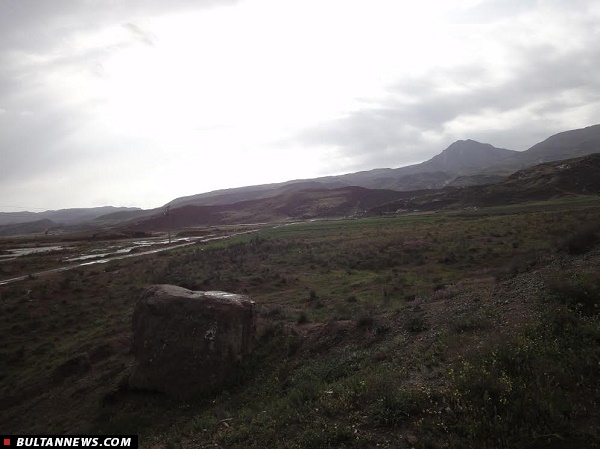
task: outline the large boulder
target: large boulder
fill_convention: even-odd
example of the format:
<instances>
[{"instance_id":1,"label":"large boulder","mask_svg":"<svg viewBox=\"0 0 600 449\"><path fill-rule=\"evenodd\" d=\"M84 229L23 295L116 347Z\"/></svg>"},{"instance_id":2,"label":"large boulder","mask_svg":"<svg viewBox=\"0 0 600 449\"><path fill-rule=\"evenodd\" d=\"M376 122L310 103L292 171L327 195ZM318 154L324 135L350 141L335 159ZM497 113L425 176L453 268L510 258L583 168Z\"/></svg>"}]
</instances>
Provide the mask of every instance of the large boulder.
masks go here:
<instances>
[{"instance_id":1,"label":"large boulder","mask_svg":"<svg viewBox=\"0 0 600 449\"><path fill-rule=\"evenodd\" d=\"M217 291L193 291L172 285L154 285L147 289L136 306L133 317L133 348L135 360L129 383L131 388L160 391L174 397L183 397L211 392L217 390L234 377L241 361L251 353L255 336L255 326L256 314L254 304L247 296Z\"/></svg>"}]
</instances>

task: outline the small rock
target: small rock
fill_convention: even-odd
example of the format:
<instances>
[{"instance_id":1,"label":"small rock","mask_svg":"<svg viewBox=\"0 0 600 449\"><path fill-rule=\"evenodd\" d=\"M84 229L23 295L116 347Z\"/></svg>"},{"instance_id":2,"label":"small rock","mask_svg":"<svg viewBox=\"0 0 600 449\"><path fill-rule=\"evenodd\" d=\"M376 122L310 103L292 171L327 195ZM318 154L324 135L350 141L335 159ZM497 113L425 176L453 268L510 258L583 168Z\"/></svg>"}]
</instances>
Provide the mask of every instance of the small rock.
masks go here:
<instances>
[{"instance_id":1,"label":"small rock","mask_svg":"<svg viewBox=\"0 0 600 449\"><path fill-rule=\"evenodd\" d=\"M416 436L410 433L405 436L405 438L408 444L414 445L418 443L418 440Z\"/></svg>"}]
</instances>

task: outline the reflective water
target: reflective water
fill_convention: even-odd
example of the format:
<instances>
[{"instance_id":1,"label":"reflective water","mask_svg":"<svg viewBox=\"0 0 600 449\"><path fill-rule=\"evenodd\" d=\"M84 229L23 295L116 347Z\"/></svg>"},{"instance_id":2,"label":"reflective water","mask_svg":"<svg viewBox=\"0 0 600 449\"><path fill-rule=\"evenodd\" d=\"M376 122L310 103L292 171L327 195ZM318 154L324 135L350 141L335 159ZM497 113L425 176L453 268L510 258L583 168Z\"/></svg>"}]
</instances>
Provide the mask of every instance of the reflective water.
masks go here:
<instances>
[{"instance_id":1,"label":"reflective water","mask_svg":"<svg viewBox=\"0 0 600 449\"><path fill-rule=\"evenodd\" d=\"M81 255L76 258L67 259L64 262L93 259L87 262L71 264L67 266L43 271L30 275L26 275L8 279L0 280L0 285L4 285L15 282L24 280L31 276L35 277L70 270L79 267L110 262L111 261L152 254L175 249L195 244L225 239L238 235L256 232L256 228L251 230L218 236L213 235L201 237L191 237L172 240L177 244L165 245L169 240L152 240L132 242L128 242L128 244L136 244L138 246L121 248L115 251L107 253L98 253L92 254L94 250L90 250L90 254ZM146 251L138 251L130 253L132 249L140 247L140 242L151 242L154 244L146 246L160 246ZM119 248L118 244L112 248ZM61 249L61 247L52 247ZM100 250L105 250L108 248L104 248ZM40 249L38 248L29 248L32 249Z\"/></svg>"},{"instance_id":2,"label":"reflective water","mask_svg":"<svg viewBox=\"0 0 600 449\"><path fill-rule=\"evenodd\" d=\"M149 248L159 246L163 246L169 244L168 239L157 239L155 240L145 240L131 241L127 242L128 246L114 245L108 247L91 250L86 254L82 254L76 257L65 259L65 262L72 262L89 260L94 259L102 259L108 257L117 256L123 254L127 254L134 250L138 250L140 248ZM215 234L202 237L195 237L175 238L171 240L171 244L179 245L193 243L198 240L203 241L208 241ZM147 254L152 252L137 253L140 254ZM167 248L162 248L159 250L163 250Z\"/></svg>"},{"instance_id":3,"label":"reflective water","mask_svg":"<svg viewBox=\"0 0 600 449\"><path fill-rule=\"evenodd\" d=\"M32 254L53 251L59 251L65 248L62 246L48 246L44 247L31 247L15 248L4 250L10 253L6 255L0 255L0 257L17 257Z\"/></svg>"}]
</instances>

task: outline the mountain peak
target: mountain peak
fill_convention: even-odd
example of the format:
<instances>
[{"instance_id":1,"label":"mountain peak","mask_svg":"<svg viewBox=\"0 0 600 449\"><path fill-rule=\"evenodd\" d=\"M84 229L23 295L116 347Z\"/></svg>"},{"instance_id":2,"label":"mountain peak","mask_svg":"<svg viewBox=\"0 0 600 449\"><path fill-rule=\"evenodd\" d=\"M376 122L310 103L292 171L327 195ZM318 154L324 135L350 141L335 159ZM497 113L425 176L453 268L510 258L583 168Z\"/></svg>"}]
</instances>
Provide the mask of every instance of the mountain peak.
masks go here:
<instances>
[{"instance_id":1,"label":"mountain peak","mask_svg":"<svg viewBox=\"0 0 600 449\"><path fill-rule=\"evenodd\" d=\"M453 143L446 148L443 152L450 150L466 150L464 149L480 150L488 148L494 148L491 144L486 144L470 139L465 140L458 140Z\"/></svg>"},{"instance_id":2,"label":"mountain peak","mask_svg":"<svg viewBox=\"0 0 600 449\"><path fill-rule=\"evenodd\" d=\"M455 171L462 172L489 166L504 160L511 155L517 152L502 148L498 148L486 143L482 143L471 139L455 141L439 154L435 156L425 163L433 169L445 171Z\"/></svg>"}]
</instances>

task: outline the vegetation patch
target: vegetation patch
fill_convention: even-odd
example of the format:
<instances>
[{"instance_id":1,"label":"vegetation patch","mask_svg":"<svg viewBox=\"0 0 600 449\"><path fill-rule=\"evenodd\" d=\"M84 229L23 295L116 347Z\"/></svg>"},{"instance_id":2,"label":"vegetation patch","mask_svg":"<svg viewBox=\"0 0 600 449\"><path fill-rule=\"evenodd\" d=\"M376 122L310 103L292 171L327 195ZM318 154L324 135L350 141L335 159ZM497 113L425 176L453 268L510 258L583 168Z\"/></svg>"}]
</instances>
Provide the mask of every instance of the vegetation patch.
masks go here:
<instances>
[{"instance_id":1,"label":"vegetation patch","mask_svg":"<svg viewBox=\"0 0 600 449\"><path fill-rule=\"evenodd\" d=\"M472 447L493 448L570 447L596 447L599 441L596 427L590 419L597 412L600 357L600 322L595 318L586 317L563 306L554 306L543 318L541 322L506 342L495 345L485 354L462 359L450 369L450 383L440 402L441 413L428 423L437 435L430 443L433 447L443 447L438 443L444 438L450 448Z\"/></svg>"},{"instance_id":2,"label":"vegetation patch","mask_svg":"<svg viewBox=\"0 0 600 449\"><path fill-rule=\"evenodd\" d=\"M598 311L600 254L594 245L582 255L556 249L561 238L576 231L580 223L600 220L598 202L559 204L555 202L528 207L377 217L363 219L314 222L280 227L164 253L117 261L1 286L0 359L0 425L14 433L139 433L146 448L281 448L342 447L489 448L598 447L599 321ZM244 365L236 381L217 394L177 402L160 395L127 389L130 362L131 312L141 290L152 283L170 283L197 290L221 290L248 294L257 304L259 337L253 357ZM45 256L22 260L5 271L7 275L53 263Z\"/></svg>"}]
</instances>

